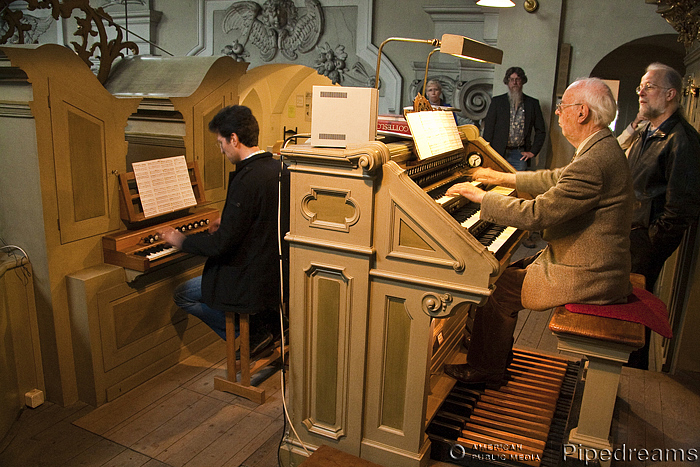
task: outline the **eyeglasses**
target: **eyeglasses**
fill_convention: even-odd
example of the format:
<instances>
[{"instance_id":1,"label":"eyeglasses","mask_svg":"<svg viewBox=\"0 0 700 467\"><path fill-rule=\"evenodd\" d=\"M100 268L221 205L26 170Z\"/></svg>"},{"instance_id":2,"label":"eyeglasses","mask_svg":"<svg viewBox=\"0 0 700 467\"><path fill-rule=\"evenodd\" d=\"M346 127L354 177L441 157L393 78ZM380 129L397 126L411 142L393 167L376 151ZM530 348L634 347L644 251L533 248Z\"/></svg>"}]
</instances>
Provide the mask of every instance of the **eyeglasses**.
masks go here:
<instances>
[{"instance_id":1,"label":"eyeglasses","mask_svg":"<svg viewBox=\"0 0 700 467\"><path fill-rule=\"evenodd\" d=\"M509 78L509 80L508 81L512 83L521 82L522 82L522 78L518 77L516 78Z\"/></svg>"},{"instance_id":2,"label":"eyeglasses","mask_svg":"<svg viewBox=\"0 0 700 467\"><path fill-rule=\"evenodd\" d=\"M642 91L648 92L657 88L668 90L672 88L664 87L650 83L646 83L643 85L639 85L636 89L636 95L640 95Z\"/></svg>"},{"instance_id":3,"label":"eyeglasses","mask_svg":"<svg viewBox=\"0 0 700 467\"><path fill-rule=\"evenodd\" d=\"M584 105L581 103L579 103L565 104L560 103L556 105L556 110L560 112L561 113L563 109L563 108L571 106L580 105Z\"/></svg>"}]
</instances>

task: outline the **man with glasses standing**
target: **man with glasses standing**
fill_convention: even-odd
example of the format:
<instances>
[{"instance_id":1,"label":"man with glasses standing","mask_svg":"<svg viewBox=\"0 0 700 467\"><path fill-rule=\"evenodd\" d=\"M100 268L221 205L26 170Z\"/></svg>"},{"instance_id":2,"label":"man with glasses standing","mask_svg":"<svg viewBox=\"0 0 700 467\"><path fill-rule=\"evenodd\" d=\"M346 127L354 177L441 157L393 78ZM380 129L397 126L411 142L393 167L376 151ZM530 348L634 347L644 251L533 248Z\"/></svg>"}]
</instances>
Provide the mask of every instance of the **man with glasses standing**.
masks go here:
<instances>
[{"instance_id":1,"label":"man with glasses standing","mask_svg":"<svg viewBox=\"0 0 700 467\"><path fill-rule=\"evenodd\" d=\"M482 137L491 144L492 148L508 161L516 170L521 171L527 170L530 160L538 154L544 145L546 134L545 125L539 101L523 93L523 86L528 82L527 77L523 69L519 67L509 67L506 72L503 81L508 87L508 92L494 97L491 102L484 121ZM523 245L533 249L536 245L532 236L523 241Z\"/></svg>"},{"instance_id":2,"label":"man with glasses standing","mask_svg":"<svg viewBox=\"0 0 700 467\"><path fill-rule=\"evenodd\" d=\"M496 282L494 291L482 308L477 311L465 364L445 365L445 373L465 383L498 386L504 378L513 343L513 334L520 309L545 310L568 303L607 304L625 302L632 289L629 279L630 267L629 236L634 198L627 159L608 126L616 116L616 103L608 86L601 79L585 78L572 83L567 89L556 111L563 134L577 150L569 165L558 169L506 173L484 168L475 169L473 179L487 183L513 187L519 192L533 195L534 199L522 199L481 190L468 183L456 184L446 194L459 194L476 203L481 203L481 219L526 230L541 230L548 245L539 255L518 261L507 267Z\"/></svg>"},{"instance_id":3,"label":"man with glasses standing","mask_svg":"<svg viewBox=\"0 0 700 467\"><path fill-rule=\"evenodd\" d=\"M680 107L680 98L682 90L682 77L675 69L660 63L652 63L647 68L636 91L639 96L639 113L646 121L638 125L637 136L629 149L628 158L636 199L630 240L632 260L632 271L645 275L647 290L652 291L665 261L678 247L687 228L696 221L700 212L700 135L683 117ZM647 345L630 356L629 366L647 370L650 332L647 328Z\"/></svg>"}]
</instances>

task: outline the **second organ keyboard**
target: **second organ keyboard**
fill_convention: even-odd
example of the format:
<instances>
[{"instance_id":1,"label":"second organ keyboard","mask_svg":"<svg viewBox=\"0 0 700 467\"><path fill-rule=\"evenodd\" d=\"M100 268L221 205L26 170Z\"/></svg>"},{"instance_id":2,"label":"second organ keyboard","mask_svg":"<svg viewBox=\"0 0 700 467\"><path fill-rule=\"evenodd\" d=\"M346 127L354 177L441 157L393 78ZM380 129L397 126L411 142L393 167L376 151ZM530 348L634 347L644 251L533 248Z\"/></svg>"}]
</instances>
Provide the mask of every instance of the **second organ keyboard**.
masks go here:
<instances>
[{"instance_id":1,"label":"second organ keyboard","mask_svg":"<svg viewBox=\"0 0 700 467\"><path fill-rule=\"evenodd\" d=\"M196 235L208 233L210 223L220 217L217 209L206 209L168 222L137 230L128 230L104 236L103 243L104 262L143 272L155 266L170 262L187 254L167 244L158 237L158 232L163 226L168 225L180 231L186 235Z\"/></svg>"},{"instance_id":2,"label":"second organ keyboard","mask_svg":"<svg viewBox=\"0 0 700 467\"><path fill-rule=\"evenodd\" d=\"M514 227L495 224L480 220L480 205L458 195L446 195L447 190L455 184L467 182L483 190L497 193L507 196L515 196L515 189L502 186L488 185L472 180L469 175L470 171L462 158L447 157L442 160L438 159L426 164L419 163L409 168L410 177L439 205L444 209L464 228L491 252L499 258L505 256L502 249L505 245L514 245L522 236L523 232Z\"/></svg>"}]
</instances>

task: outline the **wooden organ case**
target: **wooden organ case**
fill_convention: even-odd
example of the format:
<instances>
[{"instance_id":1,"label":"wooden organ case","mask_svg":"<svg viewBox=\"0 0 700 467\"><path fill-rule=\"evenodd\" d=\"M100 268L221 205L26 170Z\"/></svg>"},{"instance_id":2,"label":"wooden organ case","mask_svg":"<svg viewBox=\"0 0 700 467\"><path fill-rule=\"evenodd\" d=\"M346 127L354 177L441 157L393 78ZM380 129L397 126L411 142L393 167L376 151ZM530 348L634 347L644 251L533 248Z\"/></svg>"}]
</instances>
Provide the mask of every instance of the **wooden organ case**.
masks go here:
<instances>
[{"instance_id":1,"label":"wooden organ case","mask_svg":"<svg viewBox=\"0 0 700 467\"><path fill-rule=\"evenodd\" d=\"M81 400L96 406L115 398L218 339L207 326L176 308L171 298L174 287L201 272L202 258L183 258L143 274L132 266L108 264L103 253L103 237L113 237L125 229L158 228L152 221L145 226L132 223L120 215L119 176L131 171L132 162L181 155L201 173L201 186L205 201L194 210L218 211L224 202L227 176L226 161L206 126L213 115L226 105L238 103L238 81L248 65L226 57L128 57L117 63L104 87L73 51L58 45L27 46L0 46L0 84L4 93L0 105L3 172L16 175L18 182L4 183L2 212L24 221L1 229L7 240L24 246L32 260L48 400L66 405ZM187 211L157 221L175 223Z\"/></svg>"},{"instance_id":2,"label":"wooden organ case","mask_svg":"<svg viewBox=\"0 0 700 467\"><path fill-rule=\"evenodd\" d=\"M385 466L424 466L428 462L430 447L426 426L455 382L441 373L442 364L458 349L470 308L484 302L492 292L492 286L526 232L510 228L494 245L488 245L483 230L492 227L479 222L468 227L467 201L444 203L445 186L469 179L468 155L480 153L484 166L514 173L514 169L483 140L474 126L459 127L465 149L417 162L409 142L372 142L343 150L296 145L282 149L282 156L289 164L291 176L290 260L290 391L292 423L304 444L315 448L324 443ZM292 465L306 454L291 435L284 440Z\"/></svg>"}]
</instances>

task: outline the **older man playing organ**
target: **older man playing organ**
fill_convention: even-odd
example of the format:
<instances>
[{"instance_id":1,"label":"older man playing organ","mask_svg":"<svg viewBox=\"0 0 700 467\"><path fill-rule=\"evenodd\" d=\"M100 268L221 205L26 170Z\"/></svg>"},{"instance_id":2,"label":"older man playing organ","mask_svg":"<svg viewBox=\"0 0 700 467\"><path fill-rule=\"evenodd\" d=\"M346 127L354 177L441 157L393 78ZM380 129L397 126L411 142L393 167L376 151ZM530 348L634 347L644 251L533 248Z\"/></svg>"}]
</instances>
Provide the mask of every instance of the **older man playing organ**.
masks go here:
<instances>
[{"instance_id":1,"label":"older man playing organ","mask_svg":"<svg viewBox=\"0 0 700 467\"><path fill-rule=\"evenodd\" d=\"M487 183L515 187L519 193L530 193L535 198L526 200L484 191L467 183L455 185L447 194L459 194L481 205L481 218L491 222L532 231L542 231L548 246L538 255L512 264L499 277L493 294L476 314L466 364L446 365L445 372L463 382L496 386L501 383L512 351L513 337L519 309L545 310L568 303L606 304L625 302L632 289L629 279L630 269L629 235L634 197L628 165L624 154L608 126L616 115L616 103L608 86L602 80L585 77L569 85L556 111L562 133L576 149L572 162L562 168L532 172L503 173L484 168L475 170L473 179Z\"/></svg>"}]
</instances>

